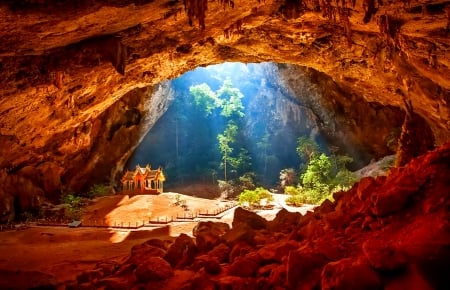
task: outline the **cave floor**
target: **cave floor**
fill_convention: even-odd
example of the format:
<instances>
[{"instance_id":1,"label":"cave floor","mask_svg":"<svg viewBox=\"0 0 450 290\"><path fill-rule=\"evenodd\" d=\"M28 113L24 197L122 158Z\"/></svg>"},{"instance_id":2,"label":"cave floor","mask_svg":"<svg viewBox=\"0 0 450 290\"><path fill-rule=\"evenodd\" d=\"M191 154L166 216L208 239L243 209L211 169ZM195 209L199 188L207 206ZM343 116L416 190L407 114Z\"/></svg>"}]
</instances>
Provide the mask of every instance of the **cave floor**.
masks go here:
<instances>
[{"instance_id":1,"label":"cave floor","mask_svg":"<svg viewBox=\"0 0 450 290\"><path fill-rule=\"evenodd\" d=\"M165 226L145 227L135 230L86 227L72 228L53 226L31 226L21 230L0 232L0 278L3 274L8 275L9 271L23 272L28 271L38 271L49 274L54 275L59 283L69 280L75 280L76 276L84 271L93 269L97 263L109 261L120 263L129 257L131 247L144 242L152 238L167 239L172 239L182 233L192 235L192 229L197 224L198 220L183 222L174 222ZM155 219L156 217L173 216L185 212L182 208L173 204L176 199L176 193L164 193L157 196L145 195L131 196L117 195L98 198L85 208L82 220L89 221L96 219L111 224L123 222L127 223L131 216L137 221L147 218ZM289 207L283 202L286 196L277 194L274 197L274 208L266 210L259 210L258 214L269 220L273 219L278 211L284 207L291 211L298 211L304 214L313 207L309 206L298 208ZM185 200L189 209L196 210L213 209L227 203L220 201L194 197L180 194L181 199ZM232 223L234 212L234 208L224 212L219 218L202 218L201 220L208 220Z\"/></svg>"}]
</instances>

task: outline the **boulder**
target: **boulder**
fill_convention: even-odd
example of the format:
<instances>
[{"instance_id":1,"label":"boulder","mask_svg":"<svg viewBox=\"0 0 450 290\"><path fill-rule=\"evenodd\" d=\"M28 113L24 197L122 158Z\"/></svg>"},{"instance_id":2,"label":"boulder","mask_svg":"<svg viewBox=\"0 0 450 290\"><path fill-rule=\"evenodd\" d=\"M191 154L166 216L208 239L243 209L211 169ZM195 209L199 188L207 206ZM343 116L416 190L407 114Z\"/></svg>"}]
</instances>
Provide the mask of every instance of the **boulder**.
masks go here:
<instances>
[{"instance_id":1,"label":"boulder","mask_svg":"<svg viewBox=\"0 0 450 290\"><path fill-rule=\"evenodd\" d=\"M267 228L267 224L268 224L267 220L255 213L250 211L248 211L240 207L237 207L234 212L234 215L232 225L233 228L240 224L244 224L255 230L263 229Z\"/></svg>"},{"instance_id":2,"label":"boulder","mask_svg":"<svg viewBox=\"0 0 450 290\"><path fill-rule=\"evenodd\" d=\"M229 256L231 251L229 247L225 244L223 243L221 243L215 247L210 251L209 250L208 255L211 257L216 257L219 262L220 263L224 263L228 262Z\"/></svg>"},{"instance_id":3,"label":"boulder","mask_svg":"<svg viewBox=\"0 0 450 290\"><path fill-rule=\"evenodd\" d=\"M229 258L230 263L234 261L236 257L242 257L253 251L253 248L244 242L240 242L242 243L237 243L232 249L230 253Z\"/></svg>"},{"instance_id":4,"label":"boulder","mask_svg":"<svg viewBox=\"0 0 450 290\"><path fill-rule=\"evenodd\" d=\"M273 220L268 222L268 228L272 231L288 231L290 227L293 227L297 225L299 220L300 219L302 215L300 213L296 212L290 212L288 211L284 208L283 208L278 212Z\"/></svg>"},{"instance_id":5,"label":"boulder","mask_svg":"<svg viewBox=\"0 0 450 290\"><path fill-rule=\"evenodd\" d=\"M239 224L237 225L232 227L232 229L222 236L222 240L228 245L231 247L238 243L244 242L251 245L255 244L254 237L254 230L251 228L246 224Z\"/></svg>"},{"instance_id":6,"label":"boulder","mask_svg":"<svg viewBox=\"0 0 450 290\"><path fill-rule=\"evenodd\" d=\"M200 222L195 226L193 230L193 234L196 239L196 244L200 252L205 252L210 250L221 242L221 238L224 234L230 230L228 223L207 221L205 222Z\"/></svg>"},{"instance_id":7,"label":"boulder","mask_svg":"<svg viewBox=\"0 0 450 290\"><path fill-rule=\"evenodd\" d=\"M222 270L217 258L209 256L210 255L202 255L196 257L190 269L194 271L198 271L203 268L204 268L205 272L209 274L214 275L219 274Z\"/></svg>"},{"instance_id":8,"label":"boulder","mask_svg":"<svg viewBox=\"0 0 450 290\"><path fill-rule=\"evenodd\" d=\"M147 260L151 257L163 257L166 255L166 251L158 247L153 246L147 243L142 243L144 244L139 244L132 247L131 252L130 258L126 262L134 265L138 265L139 264L143 261Z\"/></svg>"},{"instance_id":9,"label":"boulder","mask_svg":"<svg viewBox=\"0 0 450 290\"><path fill-rule=\"evenodd\" d=\"M389 185L390 187L385 186L379 189L376 193L371 196L371 209L373 214L377 216L384 216L398 212L404 209L411 200L413 195L417 193L420 188L420 184L407 184L403 183L400 185L399 183L397 186Z\"/></svg>"},{"instance_id":10,"label":"boulder","mask_svg":"<svg viewBox=\"0 0 450 290\"><path fill-rule=\"evenodd\" d=\"M135 269L134 273L137 281L143 283L147 283L153 281L161 281L173 276L174 272L172 268L169 263L165 260L159 257L151 257L141 264Z\"/></svg>"},{"instance_id":11,"label":"boulder","mask_svg":"<svg viewBox=\"0 0 450 290\"><path fill-rule=\"evenodd\" d=\"M304 252L300 250L295 251L291 251L288 256L286 278L287 283L290 289L316 289L320 284L321 274L323 266L328 262L322 255L316 253L308 252Z\"/></svg>"},{"instance_id":12,"label":"boulder","mask_svg":"<svg viewBox=\"0 0 450 290\"><path fill-rule=\"evenodd\" d=\"M355 290L378 290L382 288L381 280L376 272L370 267L368 263L361 259L346 258L335 262L331 262L324 266L321 276L321 289L326 290L346 290L350 289Z\"/></svg>"},{"instance_id":13,"label":"boulder","mask_svg":"<svg viewBox=\"0 0 450 290\"><path fill-rule=\"evenodd\" d=\"M102 270L100 269L95 269L97 270L93 270L85 271L78 275L76 279L79 285L80 284L88 282L91 282L95 280L98 280L104 277L104 274Z\"/></svg>"},{"instance_id":14,"label":"boulder","mask_svg":"<svg viewBox=\"0 0 450 290\"><path fill-rule=\"evenodd\" d=\"M392 271L404 268L406 266L407 260L406 256L401 249L382 239L373 239L365 241L362 245L363 252L369 263L374 269L379 270Z\"/></svg>"},{"instance_id":15,"label":"boulder","mask_svg":"<svg viewBox=\"0 0 450 290\"><path fill-rule=\"evenodd\" d=\"M173 244L169 248L167 252L164 257L165 260L168 261L171 266L175 268L183 268L188 265L191 265L194 259L197 254L198 250L192 238L185 234L180 234L175 240Z\"/></svg>"},{"instance_id":16,"label":"boulder","mask_svg":"<svg viewBox=\"0 0 450 290\"><path fill-rule=\"evenodd\" d=\"M245 257L237 257L229 267L228 270L228 275L242 277L253 277L257 273L259 266L257 262L256 262L252 259Z\"/></svg>"},{"instance_id":17,"label":"boulder","mask_svg":"<svg viewBox=\"0 0 450 290\"><path fill-rule=\"evenodd\" d=\"M299 249L299 242L292 240L282 241L266 245L259 249L257 252L262 258L265 263L269 263L276 262L281 263L284 257L288 256L289 252L295 250Z\"/></svg>"}]
</instances>

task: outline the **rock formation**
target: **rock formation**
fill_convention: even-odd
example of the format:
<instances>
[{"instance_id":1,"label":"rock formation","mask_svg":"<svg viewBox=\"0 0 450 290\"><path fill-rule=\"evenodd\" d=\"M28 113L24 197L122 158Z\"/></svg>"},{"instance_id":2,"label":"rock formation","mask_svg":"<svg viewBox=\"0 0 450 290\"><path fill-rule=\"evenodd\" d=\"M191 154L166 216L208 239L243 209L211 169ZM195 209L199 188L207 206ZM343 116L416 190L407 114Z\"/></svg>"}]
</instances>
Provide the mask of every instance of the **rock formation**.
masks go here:
<instances>
[{"instance_id":1,"label":"rock formation","mask_svg":"<svg viewBox=\"0 0 450 290\"><path fill-rule=\"evenodd\" d=\"M104 181L114 175L111 171L120 170L128 151L140 141L142 126L149 126L143 120L143 96L164 80L173 78L196 67L228 61L255 62L269 61L301 65L315 71L311 76L326 75L356 102L369 102L375 106L402 107L402 96L407 95L415 109L433 133L437 147L450 140L449 105L450 89L448 45L449 1L292 1L210 1L188 1L187 10L181 1L128 0L24 0L16 1L8 0L0 2L0 161L2 188L0 194L2 219L12 218L12 209L28 210L47 198L57 200L62 190L83 190L92 183ZM378 122L378 116L373 115L373 122ZM105 146L116 151L111 153Z\"/></svg>"},{"instance_id":2,"label":"rock formation","mask_svg":"<svg viewBox=\"0 0 450 290\"><path fill-rule=\"evenodd\" d=\"M220 222L200 222L194 230L194 239L182 233L169 247L165 241L154 239L134 247L127 261L114 267L113 271L105 271L102 265L93 270L79 275L77 280L69 283L66 289L87 289L103 287L107 289L143 288L148 289L353 289L446 289L450 286L447 271L450 259L450 219L449 206L450 142L440 148L413 160L404 167L391 171L387 177L364 178L349 191L334 194L335 202L327 202L304 216L281 209L273 221L267 221L256 214L240 208L236 208L232 228Z\"/></svg>"}]
</instances>

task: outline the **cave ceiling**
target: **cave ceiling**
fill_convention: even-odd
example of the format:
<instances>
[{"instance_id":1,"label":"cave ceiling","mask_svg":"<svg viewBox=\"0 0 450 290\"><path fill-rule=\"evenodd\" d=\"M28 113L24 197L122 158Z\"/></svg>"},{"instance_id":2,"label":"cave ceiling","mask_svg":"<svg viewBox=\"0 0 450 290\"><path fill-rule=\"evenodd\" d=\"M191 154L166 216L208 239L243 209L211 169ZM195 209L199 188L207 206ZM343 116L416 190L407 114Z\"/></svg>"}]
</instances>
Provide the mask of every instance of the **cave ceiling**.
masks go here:
<instances>
[{"instance_id":1,"label":"cave ceiling","mask_svg":"<svg viewBox=\"0 0 450 290\"><path fill-rule=\"evenodd\" d=\"M79 1L51 0L20 0L0 3L0 109L1 167L6 169L6 176L30 166L52 162L38 173L45 176L46 170L56 172L68 180L72 179L66 169L75 155L80 164L90 158L99 145L94 139L102 136L102 124L108 123L105 113L113 104L128 107L128 103L120 103L127 94L151 87L167 79L172 79L196 67L233 61L244 62L272 62L293 64L311 68L330 77L347 93L368 102L403 107L403 98L411 100L415 109L429 124L435 135L437 145L450 141L450 43L448 27L450 19L450 1L330 1L285 1L265 0L205 1L187 1L191 10L186 10L183 1L91 0ZM201 8L190 7L196 3L208 4L203 18ZM55 187L59 181L46 181Z\"/></svg>"}]
</instances>

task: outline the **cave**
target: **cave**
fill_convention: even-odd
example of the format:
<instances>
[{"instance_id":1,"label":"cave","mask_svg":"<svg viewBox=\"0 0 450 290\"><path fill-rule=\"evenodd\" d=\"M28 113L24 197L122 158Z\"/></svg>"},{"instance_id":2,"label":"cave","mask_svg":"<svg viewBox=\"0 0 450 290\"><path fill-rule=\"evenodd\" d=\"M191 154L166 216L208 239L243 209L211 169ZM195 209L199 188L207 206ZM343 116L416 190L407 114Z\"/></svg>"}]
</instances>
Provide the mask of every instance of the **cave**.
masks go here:
<instances>
[{"instance_id":1,"label":"cave","mask_svg":"<svg viewBox=\"0 0 450 290\"><path fill-rule=\"evenodd\" d=\"M177 0L21 0L0 2L0 181L0 222L1 230L0 289L63 288L69 289L90 288L126 289L135 288L194 289L433 289L450 288L445 271L450 262L449 210L450 140L450 66L449 59L450 1L298 0L243 0L239 1ZM52 243L68 237L71 228L23 227L23 221L48 209L70 193L86 192L95 185L106 184L120 196L120 177L145 139L146 133L155 130L167 114L176 95L172 84L185 73L215 65L239 62L256 73L255 65L278 75L265 83L275 85L291 109L301 104L316 122L313 132L319 131L324 140L355 159L350 168L355 170L386 156L395 154L395 166L384 176L363 178L347 191L333 194L334 201L327 201L307 213L299 214L282 209L270 221L239 207L235 209L231 226L217 221L201 221L191 232L181 234L169 241L131 232L121 244L131 254L119 261L96 256L95 263L74 262L79 268L70 271L63 266L45 265ZM34 258L19 255L21 248L11 241L24 236L45 242L34 247ZM107 240L93 240L93 247L117 247L108 240L111 232L97 232ZM272 116L294 125L303 121L291 115L284 116L271 109ZM170 236L170 229L162 227L157 237ZM87 239L93 235L80 229L79 237ZM87 260L95 254L85 252ZM309 96L299 101L298 95Z\"/></svg>"}]
</instances>

